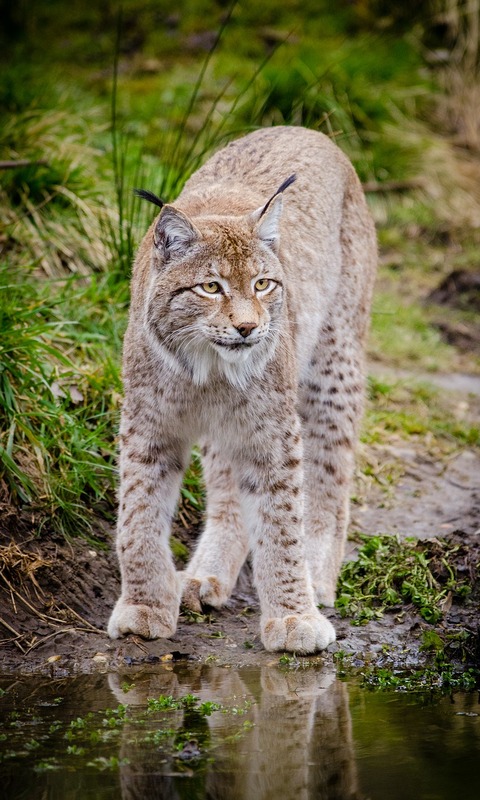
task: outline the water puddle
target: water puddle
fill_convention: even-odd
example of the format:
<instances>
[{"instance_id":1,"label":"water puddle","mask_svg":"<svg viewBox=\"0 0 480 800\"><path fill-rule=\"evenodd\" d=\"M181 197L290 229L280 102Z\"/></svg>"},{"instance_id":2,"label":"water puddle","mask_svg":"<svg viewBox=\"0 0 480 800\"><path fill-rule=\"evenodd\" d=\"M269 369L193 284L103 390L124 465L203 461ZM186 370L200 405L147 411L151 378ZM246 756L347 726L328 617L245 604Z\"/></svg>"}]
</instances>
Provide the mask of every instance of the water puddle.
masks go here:
<instances>
[{"instance_id":1,"label":"water puddle","mask_svg":"<svg viewBox=\"0 0 480 800\"><path fill-rule=\"evenodd\" d=\"M317 668L295 669L272 666L237 670L224 667L168 663L154 671L57 679L8 676L0 679L0 797L11 799L105 800L116 797L125 800L227 798L247 800L338 800L423 798L445 800L477 798L480 749L480 708L478 695L457 693L449 696L374 692L337 679L334 673Z\"/></svg>"}]
</instances>

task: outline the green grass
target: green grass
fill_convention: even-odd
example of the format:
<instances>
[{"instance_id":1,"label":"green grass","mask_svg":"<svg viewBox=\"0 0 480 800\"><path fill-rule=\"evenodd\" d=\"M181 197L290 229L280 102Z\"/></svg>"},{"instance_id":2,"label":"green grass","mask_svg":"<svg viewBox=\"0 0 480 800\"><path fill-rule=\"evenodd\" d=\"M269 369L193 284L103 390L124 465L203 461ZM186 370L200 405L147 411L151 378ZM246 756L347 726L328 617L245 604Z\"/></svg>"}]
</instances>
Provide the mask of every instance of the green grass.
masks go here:
<instances>
[{"instance_id":1,"label":"green grass","mask_svg":"<svg viewBox=\"0 0 480 800\"><path fill-rule=\"evenodd\" d=\"M450 367L455 357L455 349L443 342L439 332L430 325L425 311L418 302L403 302L399 296L391 291L387 293L376 292L372 317L372 326L369 347L371 355L378 353L383 361L387 361L392 366L429 371L436 371Z\"/></svg>"},{"instance_id":2,"label":"green grass","mask_svg":"<svg viewBox=\"0 0 480 800\"><path fill-rule=\"evenodd\" d=\"M444 398L440 391L425 381L419 382L408 380L391 381L369 376L369 402L363 426L362 441L368 444L379 443L391 443L393 435L399 438L417 440L431 447L434 443L438 452L444 454L463 446L478 446L480 442L480 427L467 419L461 419L455 412L455 407Z\"/></svg>"},{"instance_id":3,"label":"green grass","mask_svg":"<svg viewBox=\"0 0 480 800\"><path fill-rule=\"evenodd\" d=\"M126 295L106 277L82 281L71 279L57 282L49 281L20 280L18 272L2 265L0 272L0 328L2 332L0 343L0 479L7 485L12 499L36 511L40 522L47 520L64 533L93 532L95 527L95 509L102 502L104 512L111 509L116 478L114 433L116 428L121 388L117 355L124 323Z\"/></svg>"},{"instance_id":4,"label":"green grass","mask_svg":"<svg viewBox=\"0 0 480 800\"><path fill-rule=\"evenodd\" d=\"M456 574L453 557L460 547L440 540L422 541L408 539L401 541L398 537L385 535L381 536L360 535L361 546L356 560L348 562L342 567L337 594L336 606L343 616L350 616L355 624L361 624L381 617L386 610L394 609L400 612L404 606L413 606L424 620L434 625L443 617L442 605L450 592L459 597L466 597L472 588Z\"/></svg>"}]
</instances>

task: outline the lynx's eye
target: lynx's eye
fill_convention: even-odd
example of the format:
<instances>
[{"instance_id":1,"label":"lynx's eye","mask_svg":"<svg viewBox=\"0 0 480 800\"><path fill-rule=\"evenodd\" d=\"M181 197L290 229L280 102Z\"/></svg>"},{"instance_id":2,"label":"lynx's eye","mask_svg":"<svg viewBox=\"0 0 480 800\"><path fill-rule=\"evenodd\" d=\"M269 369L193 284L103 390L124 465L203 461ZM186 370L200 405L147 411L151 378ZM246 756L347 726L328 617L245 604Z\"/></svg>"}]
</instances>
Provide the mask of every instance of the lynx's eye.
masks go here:
<instances>
[{"instance_id":1,"label":"lynx's eye","mask_svg":"<svg viewBox=\"0 0 480 800\"><path fill-rule=\"evenodd\" d=\"M201 289L208 294L215 294L220 293L221 289L220 285L216 282L215 281L211 281L211 282L201 284Z\"/></svg>"},{"instance_id":2,"label":"lynx's eye","mask_svg":"<svg viewBox=\"0 0 480 800\"><path fill-rule=\"evenodd\" d=\"M265 292L266 290L273 289L274 285L274 282L268 279L264 278L265 279L260 279L256 281L254 287L256 292Z\"/></svg>"},{"instance_id":3,"label":"lynx's eye","mask_svg":"<svg viewBox=\"0 0 480 800\"><path fill-rule=\"evenodd\" d=\"M195 285L196 286L191 287L191 291L202 297L208 297L215 298L220 296L224 294L224 288L219 281L207 281L207 282Z\"/></svg>"}]
</instances>

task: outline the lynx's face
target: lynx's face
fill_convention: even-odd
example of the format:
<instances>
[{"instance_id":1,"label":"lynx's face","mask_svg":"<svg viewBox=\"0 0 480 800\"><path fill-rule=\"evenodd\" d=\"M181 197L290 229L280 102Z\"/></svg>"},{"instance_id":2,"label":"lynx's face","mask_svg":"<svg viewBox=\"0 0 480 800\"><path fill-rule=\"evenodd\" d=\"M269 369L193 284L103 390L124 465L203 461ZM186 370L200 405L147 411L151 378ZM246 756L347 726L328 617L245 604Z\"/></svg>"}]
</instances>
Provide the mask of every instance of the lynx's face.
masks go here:
<instances>
[{"instance_id":1,"label":"lynx's face","mask_svg":"<svg viewBox=\"0 0 480 800\"><path fill-rule=\"evenodd\" d=\"M278 225L281 209L281 199L278 195L272 203L267 213L258 212L246 218L198 218L195 225L181 212L168 205L164 208L155 226L150 285L146 307L145 323L156 343L174 366L188 372L197 384L205 383L212 371L222 374L233 384L244 386L250 376L261 373L276 347L283 319L283 271L276 253L278 245Z\"/></svg>"}]
</instances>

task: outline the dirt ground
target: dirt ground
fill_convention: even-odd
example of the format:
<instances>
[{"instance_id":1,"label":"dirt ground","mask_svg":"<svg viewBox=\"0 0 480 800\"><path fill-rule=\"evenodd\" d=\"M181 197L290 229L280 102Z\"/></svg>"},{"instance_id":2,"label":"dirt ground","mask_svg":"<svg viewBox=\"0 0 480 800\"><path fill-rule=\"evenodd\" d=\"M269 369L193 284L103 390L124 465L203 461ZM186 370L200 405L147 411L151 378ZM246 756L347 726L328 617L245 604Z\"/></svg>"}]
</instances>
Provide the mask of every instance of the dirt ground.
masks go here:
<instances>
[{"instance_id":1,"label":"dirt ground","mask_svg":"<svg viewBox=\"0 0 480 800\"><path fill-rule=\"evenodd\" d=\"M0 510L0 545L4 556L0 566L0 622L1 648L0 671L45 672L56 676L111 670L172 659L190 659L237 666L278 663L279 655L266 652L260 642L258 605L247 565L240 577L234 596L226 608L194 618L182 614L175 636L168 640L145 641L133 636L113 642L105 634L106 623L119 591L119 574L114 551L112 530L104 527L97 534L105 549L95 547L81 539L66 542L62 537L36 536L35 524L4 505ZM380 466L393 465L397 479L389 486L357 476L356 501L352 505L351 531L395 534L425 538L452 537L464 546L458 568L475 583L480 561L480 455L473 449L461 449L445 462L427 450L393 439L389 445L369 446L367 458ZM357 627L332 608L324 611L336 627L337 641L315 659L330 662L339 650L346 654L354 667L369 664L414 668L425 664L429 656L422 648L423 632L430 627L409 607ZM471 635L467 661L480 667L480 642L479 633L480 589L477 585L468 601L454 601L436 631L446 634L468 630ZM176 534L182 541L192 544L199 528L187 530L177 523ZM348 542L347 557L355 557L355 542Z\"/></svg>"}]
</instances>

